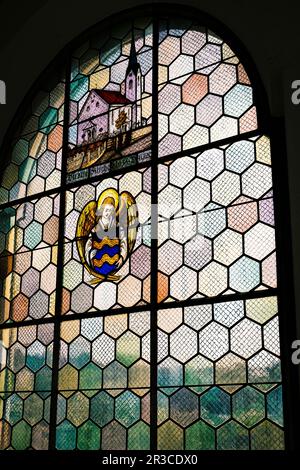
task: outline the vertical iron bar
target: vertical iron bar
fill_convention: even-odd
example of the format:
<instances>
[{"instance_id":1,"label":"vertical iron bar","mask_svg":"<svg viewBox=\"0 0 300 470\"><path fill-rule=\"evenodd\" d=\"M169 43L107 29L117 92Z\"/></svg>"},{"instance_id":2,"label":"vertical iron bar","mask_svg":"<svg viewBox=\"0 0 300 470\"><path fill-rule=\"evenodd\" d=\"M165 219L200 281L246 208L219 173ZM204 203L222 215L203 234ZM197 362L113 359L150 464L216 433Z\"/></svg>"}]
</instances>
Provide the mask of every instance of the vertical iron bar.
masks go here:
<instances>
[{"instance_id":1,"label":"vertical iron bar","mask_svg":"<svg viewBox=\"0 0 300 470\"><path fill-rule=\"evenodd\" d=\"M70 94L71 68L71 52L67 49L66 58L66 69L64 117L63 126L63 138L62 153L61 176L60 201L59 233L58 238L57 272L56 291L56 300L54 326L53 353L52 376L51 396L50 419L49 449L55 449L56 433L57 400L58 386L59 355L60 351L60 321L62 301L63 273L64 241L65 217L65 211L66 193L65 186L67 171L68 134L69 132L69 116Z\"/></svg>"},{"instance_id":2,"label":"vertical iron bar","mask_svg":"<svg viewBox=\"0 0 300 470\"><path fill-rule=\"evenodd\" d=\"M157 211L158 195L158 55L159 33L159 23L157 11L153 5L153 54L152 87L152 154L151 167L152 171L151 178L151 267L151 352L150 385L151 389L150 412L150 448L153 452L157 447L157 351L158 347L157 342L157 300L158 284L157 280L158 266L158 215Z\"/></svg>"}]
</instances>

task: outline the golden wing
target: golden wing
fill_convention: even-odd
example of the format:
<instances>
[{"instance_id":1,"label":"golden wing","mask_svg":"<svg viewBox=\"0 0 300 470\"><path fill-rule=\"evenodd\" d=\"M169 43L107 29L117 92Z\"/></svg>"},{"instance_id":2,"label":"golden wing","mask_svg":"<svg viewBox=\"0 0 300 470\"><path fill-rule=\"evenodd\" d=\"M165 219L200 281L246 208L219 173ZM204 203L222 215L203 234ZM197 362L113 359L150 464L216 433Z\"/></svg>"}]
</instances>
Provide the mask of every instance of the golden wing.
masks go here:
<instances>
[{"instance_id":1,"label":"golden wing","mask_svg":"<svg viewBox=\"0 0 300 470\"><path fill-rule=\"evenodd\" d=\"M128 248L128 255L132 252L136 239L136 235L139 224L138 211L135 199L128 191L123 191L120 196L119 221L121 226L122 225L127 228Z\"/></svg>"},{"instance_id":2,"label":"golden wing","mask_svg":"<svg viewBox=\"0 0 300 470\"><path fill-rule=\"evenodd\" d=\"M87 261L85 255L85 247L90 233L93 228L96 224L96 215L97 205L96 201L91 201L84 207L80 215L77 223L76 234L76 240L77 248L80 258L81 262L91 275L97 274L92 270Z\"/></svg>"}]
</instances>

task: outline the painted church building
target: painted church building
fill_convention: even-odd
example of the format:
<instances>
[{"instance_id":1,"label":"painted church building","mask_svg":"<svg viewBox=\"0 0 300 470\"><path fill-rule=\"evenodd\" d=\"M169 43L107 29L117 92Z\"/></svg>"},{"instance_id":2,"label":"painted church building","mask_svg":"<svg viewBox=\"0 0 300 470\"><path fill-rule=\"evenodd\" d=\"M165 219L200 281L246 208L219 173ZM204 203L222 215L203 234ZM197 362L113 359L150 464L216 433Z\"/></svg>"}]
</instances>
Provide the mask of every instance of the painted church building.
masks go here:
<instances>
[{"instance_id":1,"label":"painted church building","mask_svg":"<svg viewBox=\"0 0 300 470\"><path fill-rule=\"evenodd\" d=\"M120 91L114 90L106 90L92 89L89 94L79 114L78 120L77 139L77 145L98 141L115 135L120 132L124 132L141 127L143 124L141 107L142 87L142 78L140 65L138 64L134 40L132 40L129 61L124 80L120 87Z\"/></svg>"}]
</instances>

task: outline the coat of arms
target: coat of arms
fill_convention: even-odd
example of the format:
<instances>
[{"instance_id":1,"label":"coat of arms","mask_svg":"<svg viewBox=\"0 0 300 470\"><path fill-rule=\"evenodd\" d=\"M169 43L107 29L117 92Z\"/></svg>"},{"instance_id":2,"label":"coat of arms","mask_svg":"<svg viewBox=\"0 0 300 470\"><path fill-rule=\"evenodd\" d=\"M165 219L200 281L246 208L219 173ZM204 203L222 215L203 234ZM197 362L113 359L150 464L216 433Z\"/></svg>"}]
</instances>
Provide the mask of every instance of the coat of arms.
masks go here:
<instances>
[{"instance_id":1,"label":"coat of arms","mask_svg":"<svg viewBox=\"0 0 300 470\"><path fill-rule=\"evenodd\" d=\"M120 194L113 188L108 188L99 195L98 201L94 200L86 204L81 213L78 220L76 232L76 239L78 252L82 263L87 271L94 276L90 283L95 284L106 280L111 281L117 281L121 277L115 274L124 264L132 252L135 244L137 231L139 223L137 206L134 198L129 192L125 191Z\"/></svg>"}]
</instances>

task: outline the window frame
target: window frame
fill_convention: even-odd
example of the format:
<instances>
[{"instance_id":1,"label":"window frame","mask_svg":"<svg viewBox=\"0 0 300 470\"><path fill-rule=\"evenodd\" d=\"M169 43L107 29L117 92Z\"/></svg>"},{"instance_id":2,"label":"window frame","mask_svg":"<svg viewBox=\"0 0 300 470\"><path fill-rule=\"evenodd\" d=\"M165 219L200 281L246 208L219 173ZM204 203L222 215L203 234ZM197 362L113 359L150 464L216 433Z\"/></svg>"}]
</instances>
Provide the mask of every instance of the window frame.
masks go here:
<instances>
[{"instance_id":1,"label":"window frame","mask_svg":"<svg viewBox=\"0 0 300 470\"><path fill-rule=\"evenodd\" d=\"M120 308L116 310L112 310L63 316L60 311L61 307L63 279L63 244L65 220L65 211L66 190L146 167L151 167L152 172L151 195L151 205L157 205L158 164L171 159L216 147L258 135L266 135L270 137L271 147L274 200L277 271L278 287L272 290L273 295L277 295L279 308L279 328L281 352L285 441L286 451L296 449L299 432L296 420L300 414L298 373L291 361L291 345L296 329L296 322L293 277L291 239L291 227L287 170L287 161L286 142L283 118L275 118L271 116L267 94L255 64L247 50L237 37L221 22L196 8L180 5L157 3L137 7L120 12L94 25L68 44L53 60L34 84L19 107L5 136L1 149L1 155L7 155L16 130L20 123L25 110L29 107L34 96L41 89L41 85L58 69L66 63L66 85L65 89L61 183L60 187L5 203L0 205L0 209L56 193L60 194L60 208L57 271L57 291L55 317L38 320L28 320L0 325L0 329L49 323L54 324L54 350L53 355L49 449L55 449L59 348L61 322L91 317L134 312L144 310L139 307ZM153 69L152 104L153 127L152 134L152 157L150 162L144 162L131 167L113 170L109 173L89 178L78 182L67 183L66 158L68 148L70 77L72 52L99 29L105 29L120 23L120 19L130 19L140 14L153 16ZM254 104L257 110L258 125L256 130L224 139L164 157L158 159L158 84L156 80L158 76L158 21L161 16L182 16L195 19L220 36L233 50L241 61L249 77L254 94ZM156 299L157 293L158 247L157 240L152 237L151 252L151 305L144 308L151 311L151 363L157 364L157 310L171 308L176 306L195 305L250 298L250 293L204 298L202 302L189 300L170 304L157 304ZM157 404L157 367L151 367L151 416L156 416ZM150 441L151 451L156 450L157 434L157 425L151 424L150 429L151 436ZM7 162L3 158L0 162L0 174ZM218 450L217 454L223 459L224 451ZM257 292L253 292L253 297L264 296ZM152 213L154 222L158 214ZM233 451L237 455L242 451ZM265 295L270 295L268 288Z\"/></svg>"}]
</instances>

